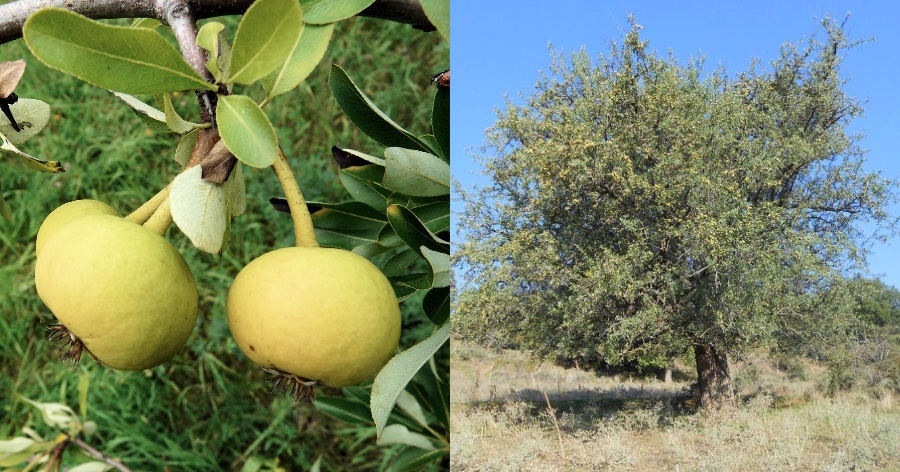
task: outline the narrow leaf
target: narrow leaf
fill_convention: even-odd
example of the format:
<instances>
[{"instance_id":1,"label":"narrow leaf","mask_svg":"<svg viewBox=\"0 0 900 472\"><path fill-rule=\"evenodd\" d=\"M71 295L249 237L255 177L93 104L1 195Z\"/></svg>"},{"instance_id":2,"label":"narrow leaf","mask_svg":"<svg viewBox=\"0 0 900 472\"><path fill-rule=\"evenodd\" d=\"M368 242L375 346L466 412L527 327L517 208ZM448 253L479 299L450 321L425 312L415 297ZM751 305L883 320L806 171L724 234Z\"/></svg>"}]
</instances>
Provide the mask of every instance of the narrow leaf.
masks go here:
<instances>
[{"instance_id":1,"label":"narrow leaf","mask_svg":"<svg viewBox=\"0 0 900 472\"><path fill-rule=\"evenodd\" d=\"M399 454L396 459L392 462L390 471L395 472L409 472L423 470L425 465L440 459L450 453L446 448L425 451L414 448L409 448Z\"/></svg>"},{"instance_id":2,"label":"narrow leaf","mask_svg":"<svg viewBox=\"0 0 900 472\"><path fill-rule=\"evenodd\" d=\"M446 162L450 163L450 97L449 88L442 87L438 87L433 104L431 121L432 123L432 129L436 142L441 153L439 154Z\"/></svg>"},{"instance_id":3,"label":"narrow leaf","mask_svg":"<svg viewBox=\"0 0 900 472\"><path fill-rule=\"evenodd\" d=\"M436 28L441 35L446 41L450 42L450 0L420 0L424 11L429 20Z\"/></svg>"},{"instance_id":4,"label":"narrow leaf","mask_svg":"<svg viewBox=\"0 0 900 472\"><path fill-rule=\"evenodd\" d=\"M191 89L217 90L215 86L202 79L185 61L180 54L162 35L151 29L114 26L101 23L62 8L45 8L31 15L23 26L23 36L28 47L37 58L52 68L68 73L95 85L108 89L130 94L149 94Z\"/></svg>"},{"instance_id":5,"label":"narrow leaf","mask_svg":"<svg viewBox=\"0 0 900 472\"><path fill-rule=\"evenodd\" d=\"M340 177L342 183L345 188L355 200L362 202L383 213L387 210L387 200L393 192L383 187L380 182L383 178L384 172L384 168L376 165L350 167L341 170Z\"/></svg>"},{"instance_id":6,"label":"narrow leaf","mask_svg":"<svg viewBox=\"0 0 900 472\"><path fill-rule=\"evenodd\" d=\"M372 4L375 0L323 0L313 5L305 11L304 21L311 24L323 24L332 23L349 18L358 14Z\"/></svg>"},{"instance_id":7,"label":"narrow leaf","mask_svg":"<svg viewBox=\"0 0 900 472\"><path fill-rule=\"evenodd\" d=\"M227 224L227 191L222 185L203 180L201 175L202 169L198 166L194 166L178 175L173 181L170 193L170 204L173 220L182 232L190 239L194 246L203 251L214 254L219 252L222 248Z\"/></svg>"},{"instance_id":8,"label":"narrow leaf","mask_svg":"<svg viewBox=\"0 0 900 472\"><path fill-rule=\"evenodd\" d=\"M428 422L420 404L416 399L414 395L405 390L403 390L399 395L396 402L397 406L408 416L414 420L420 425L426 427L428 426Z\"/></svg>"},{"instance_id":9,"label":"narrow leaf","mask_svg":"<svg viewBox=\"0 0 900 472\"><path fill-rule=\"evenodd\" d=\"M333 397L317 396L314 402L317 409L324 413L347 422L358 424L371 425L372 421L371 413L365 404L343 398Z\"/></svg>"},{"instance_id":10,"label":"narrow leaf","mask_svg":"<svg viewBox=\"0 0 900 472\"><path fill-rule=\"evenodd\" d=\"M303 26L302 14L297 0L257 0L247 9L240 22L234 41L231 58L231 75L225 80L229 83L251 84L269 74L289 57L300 37Z\"/></svg>"},{"instance_id":11,"label":"narrow leaf","mask_svg":"<svg viewBox=\"0 0 900 472\"><path fill-rule=\"evenodd\" d=\"M275 73L262 81L268 93L266 103L274 97L290 91L307 78L324 56L333 31L333 24L326 25L305 25L299 39L287 59Z\"/></svg>"},{"instance_id":12,"label":"narrow leaf","mask_svg":"<svg viewBox=\"0 0 900 472\"><path fill-rule=\"evenodd\" d=\"M449 324L445 324L428 338L394 357L379 373L374 381L371 396L371 413L376 425L377 436L380 437L386 425L387 420L398 397L419 370L444 343L449 340Z\"/></svg>"},{"instance_id":13,"label":"narrow leaf","mask_svg":"<svg viewBox=\"0 0 900 472\"><path fill-rule=\"evenodd\" d=\"M242 162L250 166L259 168L272 165L277 157L278 153L278 144L274 129L265 114L256 103L248 97L241 95L219 96L216 115L219 127L219 132L228 149Z\"/></svg>"},{"instance_id":14,"label":"narrow leaf","mask_svg":"<svg viewBox=\"0 0 900 472\"><path fill-rule=\"evenodd\" d=\"M12 144L19 145L30 139L44 129L50 118L51 114L50 106L43 101L34 99L21 98L14 104L10 105L10 111L18 123L20 129L17 132L6 118L0 117L0 133L7 137Z\"/></svg>"},{"instance_id":15,"label":"narrow leaf","mask_svg":"<svg viewBox=\"0 0 900 472\"><path fill-rule=\"evenodd\" d=\"M78 388L79 410L82 419L85 419L87 416L87 397L90 381L90 373L84 372L81 376L79 381Z\"/></svg>"},{"instance_id":16,"label":"narrow leaf","mask_svg":"<svg viewBox=\"0 0 900 472\"><path fill-rule=\"evenodd\" d=\"M385 149L385 175L382 183L385 187L407 195L424 197L448 195L450 188L450 167L448 163L429 153L407 149L393 147Z\"/></svg>"},{"instance_id":17,"label":"narrow leaf","mask_svg":"<svg viewBox=\"0 0 900 472\"><path fill-rule=\"evenodd\" d=\"M338 65L333 65L329 79L329 85L336 100L343 111L364 133L386 146L428 151L428 147L415 136L404 129L388 117L359 90L343 70Z\"/></svg>"},{"instance_id":18,"label":"narrow leaf","mask_svg":"<svg viewBox=\"0 0 900 472\"><path fill-rule=\"evenodd\" d=\"M311 203L309 205L318 205L322 207L311 214L319 244L328 247L337 247L350 250L360 246L376 242L381 229L387 224L385 215L364 204L355 201L337 204Z\"/></svg>"}]
</instances>

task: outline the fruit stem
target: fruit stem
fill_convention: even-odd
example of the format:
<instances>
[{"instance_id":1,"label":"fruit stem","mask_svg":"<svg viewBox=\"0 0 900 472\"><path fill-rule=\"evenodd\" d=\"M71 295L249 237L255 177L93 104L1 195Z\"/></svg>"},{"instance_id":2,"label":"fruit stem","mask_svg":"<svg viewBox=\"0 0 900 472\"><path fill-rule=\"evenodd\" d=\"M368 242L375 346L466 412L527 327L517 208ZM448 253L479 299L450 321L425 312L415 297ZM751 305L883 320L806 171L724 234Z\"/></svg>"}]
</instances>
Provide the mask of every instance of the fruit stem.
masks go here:
<instances>
[{"instance_id":1,"label":"fruit stem","mask_svg":"<svg viewBox=\"0 0 900 472\"><path fill-rule=\"evenodd\" d=\"M294 175L281 149L279 147L278 156L272 166L275 173L284 191L293 221L297 247L318 247L318 245L312 220L304 198Z\"/></svg>"},{"instance_id":2,"label":"fruit stem","mask_svg":"<svg viewBox=\"0 0 900 472\"><path fill-rule=\"evenodd\" d=\"M141 206L125 217L128 220L138 224L144 224L156 211L162 202L167 199L171 188L171 184L169 184Z\"/></svg>"},{"instance_id":3,"label":"fruit stem","mask_svg":"<svg viewBox=\"0 0 900 472\"><path fill-rule=\"evenodd\" d=\"M168 195L166 197L147 221L142 225L146 228L162 236L173 221L170 206L170 201Z\"/></svg>"}]
</instances>

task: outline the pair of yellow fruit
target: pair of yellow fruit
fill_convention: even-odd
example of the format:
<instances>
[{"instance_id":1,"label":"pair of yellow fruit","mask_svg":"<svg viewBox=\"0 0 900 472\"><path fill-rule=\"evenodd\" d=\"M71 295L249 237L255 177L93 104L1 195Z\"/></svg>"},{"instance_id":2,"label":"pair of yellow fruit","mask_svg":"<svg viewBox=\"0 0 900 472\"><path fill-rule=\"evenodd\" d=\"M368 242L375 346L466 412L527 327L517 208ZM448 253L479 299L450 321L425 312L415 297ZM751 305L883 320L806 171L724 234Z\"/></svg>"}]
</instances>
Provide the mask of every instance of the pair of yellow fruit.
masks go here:
<instances>
[{"instance_id":1,"label":"pair of yellow fruit","mask_svg":"<svg viewBox=\"0 0 900 472\"><path fill-rule=\"evenodd\" d=\"M197 283L180 253L161 235L119 216L112 207L94 200L74 200L53 211L41 225L36 242L37 262L35 272L37 293L64 327L81 342L94 358L113 369L134 371L151 368L168 360L184 346L196 323L198 304ZM401 320L398 303L391 286L380 270L363 257L340 249L288 247L272 251L252 261L236 277L227 297L227 314L230 331L241 350L256 363L269 370L334 387L349 386L373 378L394 354L399 340Z\"/></svg>"}]
</instances>

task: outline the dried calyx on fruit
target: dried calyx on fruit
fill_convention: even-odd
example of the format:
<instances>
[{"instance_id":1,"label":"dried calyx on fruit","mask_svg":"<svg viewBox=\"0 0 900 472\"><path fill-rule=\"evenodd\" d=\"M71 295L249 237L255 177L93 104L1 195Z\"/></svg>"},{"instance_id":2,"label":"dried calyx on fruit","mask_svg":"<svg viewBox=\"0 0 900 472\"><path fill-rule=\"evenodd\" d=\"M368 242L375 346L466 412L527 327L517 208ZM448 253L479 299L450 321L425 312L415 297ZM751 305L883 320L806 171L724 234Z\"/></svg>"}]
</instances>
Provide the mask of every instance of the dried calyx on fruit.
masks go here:
<instances>
[{"instance_id":1,"label":"dried calyx on fruit","mask_svg":"<svg viewBox=\"0 0 900 472\"><path fill-rule=\"evenodd\" d=\"M243 352L253 361L275 376L274 387L291 393L295 399L311 399L316 385L339 388L357 384L373 378L393 356L398 346L401 328L401 316L397 299L390 283L380 270L365 258L346 250L319 247L305 201L282 154L273 166L285 192L294 222L297 246L279 249L265 254L249 263L236 277L229 291L227 302L228 323L233 337Z\"/></svg>"},{"instance_id":2,"label":"dried calyx on fruit","mask_svg":"<svg viewBox=\"0 0 900 472\"><path fill-rule=\"evenodd\" d=\"M69 349L63 357L77 362L84 350L105 366L119 370L144 370L165 362L183 347L196 322L198 299L195 281L182 256L161 234L168 225L164 216L152 218L143 226L125 218L97 212L81 216L53 229L43 244L35 269L36 288L40 297L61 324L51 328L51 339L64 340Z\"/></svg>"}]
</instances>

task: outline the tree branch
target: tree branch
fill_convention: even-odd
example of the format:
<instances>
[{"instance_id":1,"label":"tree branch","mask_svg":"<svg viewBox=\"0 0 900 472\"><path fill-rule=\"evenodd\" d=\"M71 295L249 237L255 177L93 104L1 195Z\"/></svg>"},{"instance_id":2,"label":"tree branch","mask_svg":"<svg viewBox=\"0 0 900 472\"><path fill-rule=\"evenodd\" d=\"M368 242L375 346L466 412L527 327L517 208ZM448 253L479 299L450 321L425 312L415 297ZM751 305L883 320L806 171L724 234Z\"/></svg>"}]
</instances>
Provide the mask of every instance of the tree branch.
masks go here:
<instances>
[{"instance_id":1,"label":"tree branch","mask_svg":"<svg viewBox=\"0 0 900 472\"><path fill-rule=\"evenodd\" d=\"M169 25L168 11L163 6L173 3L186 3L195 16L194 21L217 16L241 14L252 4L254 0L182 0L174 2L167 0L19 0L8 4L0 5L0 44L6 43L21 38L23 25L29 15L41 8L52 7L66 8L93 19L134 18L154 18ZM371 5L359 15L408 24L426 31L434 30L417 0L377 0Z\"/></svg>"}]
</instances>

